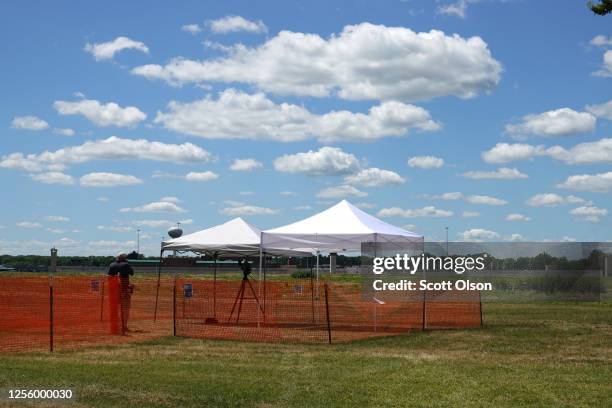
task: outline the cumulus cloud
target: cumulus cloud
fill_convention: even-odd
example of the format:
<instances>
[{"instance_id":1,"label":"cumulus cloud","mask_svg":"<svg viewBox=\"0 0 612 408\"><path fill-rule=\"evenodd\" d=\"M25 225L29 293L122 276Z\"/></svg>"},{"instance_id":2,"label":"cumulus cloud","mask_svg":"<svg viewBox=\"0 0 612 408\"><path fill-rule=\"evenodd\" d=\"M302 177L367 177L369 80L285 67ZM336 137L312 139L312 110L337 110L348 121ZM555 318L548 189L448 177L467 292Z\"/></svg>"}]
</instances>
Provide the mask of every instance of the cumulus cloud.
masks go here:
<instances>
[{"instance_id":1,"label":"cumulus cloud","mask_svg":"<svg viewBox=\"0 0 612 408\"><path fill-rule=\"evenodd\" d=\"M378 213L378 217L395 217L414 218L437 217L449 217L453 215L452 211L438 209L433 206L426 206L419 209L404 209L396 207L386 208L381 209Z\"/></svg>"},{"instance_id":2,"label":"cumulus cloud","mask_svg":"<svg viewBox=\"0 0 612 408\"><path fill-rule=\"evenodd\" d=\"M236 171L245 171L247 172L263 167L263 163L251 158L246 159L235 159L231 165L229 170Z\"/></svg>"},{"instance_id":3,"label":"cumulus cloud","mask_svg":"<svg viewBox=\"0 0 612 408\"><path fill-rule=\"evenodd\" d=\"M582 220L590 222L599 222L603 216L607 216L609 210L593 206L582 206L572 209L570 212L571 215L573 215Z\"/></svg>"},{"instance_id":4,"label":"cumulus cloud","mask_svg":"<svg viewBox=\"0 0 612 408\"><path fill-rule=\"evenodd\" d=\"M133 228L129 226L123 226L119 225L109 226L98 225L97 228L99 230L118 232L122 233L129 232L133 231Z\"/></svg>"},{"instance_id":5,"label":"cumulus cloud","mask_svg":"<svg viewBox=\"0 0 612 408\"><path fill-rule=\"evenodd\" d=\"M586 111L592 114L597 117L612 120L612 100L608 101L608 102L596 105L587 105L585 108Z\"/></svg>"},{"instance_id":6,"label":"cumulus cloud","mask_svg":"<svg viewBox=\"0 0 612 408\"><path fill-rule=\"evenodd\" d=\"M265 215L271 215L276 214L280 211L277 209L248 205L241 203L231 203L236 205L229 206L218 211L222 214L232 216L242 216Z\"/></svg>"},{"instance_id":7,"label":"cumulus cloud","mask_svg":"<svg viewBox=\"0 0 612 408\"><path fill-rule=\"evenodd\" d=\"M30 177L34 180L45 184L49 184L70 185L74 184L74 178L67 174L60 172L55 172L43 172L35 174L31 174Z\"/></svg>"},{"instance_id":8,"label":"cumulus cloud","mask_svg":"<svg viewBox=\"0 0 612 408\"><path fill-rule=\"evenodd\" d=\"M42 225L39 223L28 221L20 221L22 222L17 222L16 225L17 227L29 229L35 229L42 228Z\"/></svg>"},{"instance_id":9,"label":"cumulus cloud","mask_svg":"<svg viewBox=\"0 0 612 408\"><path fill-rule=\"evenodd\" d=\"M140 227L146 227L158 229L164 229L176 226L177 221L163 220L135 220L131 222L133 226ZM178 222L183 225L188 225L193 224L193 219L185 219Z\"/></svg>"},{"instance_id":10,"label":"cumulus cloud","mask_svg":"<svg viewBox=\"0 0 612 408\"><path fill-rule=\"evenodd\" d=\"M311 150L304 152L293 154L289 154L278 157L274 162L274 168L278 171L292 173L302 173L311 176L346 175L354 173L360 169L361 163L359 159L352 154L345 152L339 148L325 146L316 151Z\"/></svg>"},{"instance_id":11,"label":"cumulus cloud","mask_svg":"<svg viewBox=\"0 0 612 408\"><path fill-rule=\"evenodd\" d=\"M444 164L444 159L433 156L416 156L409 159L407 163L409 167L426 169L441 168Z\"/></svg>"},{"instance_id":12,"label":"cumulus cloud","mask_svg":"<svg viewBox=\"0 0 612 408\"><path fill-rule=\"evenodd\" d=\"M174 197L164 197L158 201L145 204L141 206L121 208L119 212L145 212L149 213L160 212L167 212L178 213L187 211L176 204L178 200Z\"/></svg>"},{"instance_id":13,"label":"cumulus cloud","mask_svg":"<svg viewBox=\"0 0 612 408\"><path fill-rule=\"evenodd\" d=\"M197 24L186 24L181 27L181 30L191 34L194 35L202 31L201 27Z\"/></svg>"},{"instance_id":14,"label":"cumulus cloud","mask_svg":"<svg viewBox=\"0 0 612 408\"><path fill-rule=\"evenodd\" d=\"M500 235L496 232L489 230L478 228L473 228L458 234L460 238L465 241L477 241L475 242L494 239L500 238Z\"/></svg>"},{"instance_id":15,"label":"cumulus cloud","mask_svg":"<svg viewBox=\"0 0 612 408\"><path fill-rule=\"evenodd\" d=\"M607 78L605 77L612 77L612 50L609 50L604 53L602 66L600 70L593 72L594 77L595 76Z\"/></svg>"},{"instance_id":16,"label":"cumulus cloud","mask_svg":"<svg viewBox=\"0 0 612 408\"><path fill-rule=\"evenodd\" d=\"M53 131L54 134L56 134L64 136L73 136L75 135L75 131L73 129L67 128L54 128Z\"/></svg>"},{"instance_id":17,"label":"cumulus cloud","mask_svg":"<svg viewBox=\"0 0 612 408\"><path fill-rule=\"evenodd\" d=\"M603 47L612 46L612 37L607 37L604 35L597 35L590 41L590 45Z\"/></svg>"},{"instance_id":18,"label":"cumulus cloud","mask_svg":"<svg viewBox=\"0 0 612 408\"><path fill-rule=\"evenodd\" d=\"M123 127L133 127L142 121L146 119L147 115L135 106L129 106L124 108L113 102L104 104L96 100L85 99L81 99L76 101L55 101L53 105L57 112L61 115L82 115L96 125L102 127L112 126Z\"/></svg>"},{"instance_id":19,"label":"cumulus cloud","mask_svg":"<svg viewBox=\"0 0 612 408\"><path fill-rule=\"evenodd\" d=\"M113 59L116 54L124 50L136 50L148 54L150 49L142 42L133 40L127 37L120 36L111 41L100 43L87 43L84 48L86 52L92 54L97 61L108 60Z\"/></svg>"},{"instance_id":20,"label":"cumulus cloud","mask_svg":"<svg viewBox=\"0 0 612 408\"><path fill-rule=\"evenodd\" d=\"M511 144L505 143L498 143L491 149L482 153L483 160L489 163L507 163L512 161L527 160L540 156L546 156L563 162L570 165L604 163L612 163L612 138L604 138L597 141L578 144L568 149L557 145L546 148L541 145L536 146L522 143Z\"/></svg>"},{"instance_id":21,"label":"cumulus cloud","mask_svg":"<svg viewBox=\"0 0 612 408\"><path fill-rule=\"evenodd\" d=\"M464 211L463 210L462 217L467 218L477 217L481 215L480 214L479 212L471 211Z\"/></svg>"},{"instance_id":22,"label":"cumulus cloud","mask_svg":"<svg viewBox=\"0 0 612 408\"><path fill-rule=\"evenodd\" d=\"M172 84L211 82L239 82L255 85L262 90L279 94L325 97L335 94L344 99L357 100L424 100L447 95L469 98L492 89L499 83L502 69L501 64L492 57L487 45L480 37L464 38L456 34L450 36L439 30L417 33L405 28L364 23L345 27L343 31L326 39L316 34L282 31L259 46L249 47L241 44L231 47L224 57L199 61L177 58L164 66L152 64L133 68L132 73L151 79L160 79Z\"/></svg>"},{"instance_id":23,"label":"cumulus cloud","mask_svg":"<svg viewBox=\"0 0 612 408\"><path fill-rule=\"evenodd\" d=\"M104 172L93 172L80 177L80 185L86 187L104 187L125 186L141 184L144 182L135 176Z\"/></svg>"},{"instance_id":24,"label":"cumulus cloud","mask_svg":"<svg viewBox=\"0 0 612 408\"><path fill-rule=\"evenodd\" d=\"M562 196L558 194L554 193L541 193L533 196L526 201L526 204L533 207L538 207L547 206L549 207L566 204L579 204L588 203L587 201L579 197L571 195L566 196Z\"/></svg>"},{"instance_id":25,"label":"cumulus cloud","mask_svg":"<svg viewBox=\"0 0 612 408\"><path fill-rule=\"evenodd\" d=\"M470 171L463 173L463 176L468 178L475 179L493 179L502 180L519 179L523 179L528 178L527 174L521 172L515 168L509 168L503 167L493 171Z\"/></svg>"},{"instance_id":26,"label":"cumulus cloud","mask_svg":"<svg viewBox=\"0 0 612 408\"><path fill-rule=\"evenodd\" d=\"M324 188L315 195L320 198L334 198L357 197L364 197L368 195L368 193L362 191L353 186L349 185L341 185Z\"/></svg>"},{"instance_id":27,"label":"cumulus cloud","mask_svg":"<svg viewBox=\"0 0 612 408\"><path fill-rule=\"evenodd\" d=\"M507 201L498 198L485 195L469 195L467 196L460 192L448 192L443 194L435 195L430 195L426 194L421 196L423 198L433 200L441 200L450 201L463 200L467 202L472 204L493 205L503 205L507 204Z\"/></svg>"},{"instance_id":28,"label":"cumulus cloud","mask_svg":"<svg viewBox=\"0 0 612 408\"><path fill-rule=\"evenodd\" d=\"M384 170L374 167L370 168L364 169L355 174L347 176L344 179L347 184L365 187L377 187L389 185L397 185L405 183L405 179L395 172L388 170Z\"/></svg>"},{"instance_id":29,"label":"cumulus cloud","mask_svg":"<svg viewBox=\"0 0 612 408\"><path fill-rule=\"evenodd\" d=\"M356 141L370 141L393 136L397 137L406 135L413 129L421 131L434 131L440 128L440 124L431 119L430 114L421 107L394 101L385 102L370 109L368 113L355 113L348 111L334 111L319 115L312 113L302 106L288 103L277 104L261 93L250 94L233 89L227 89L219 93L217 100L209 96L202 99L185 103L173 101L168 104L168 112L158 112L154 122L162 125L170 130L185 134L211 139L242 139L273 140L287 142L304 140L313 138L326 143L345 140Z\"/></svg>"},{"instance_id":30,"label":"cumulus cloud","mask_svg":"<svg viewBox=\"0 0 612 408\"><path fill-rule=\"evenodd\" d=\"M490 205L494 206L498 206L507 204L507 201L497 198L489 196L483 195L470 195L465 198L466 201L473 204Z\"/></svg>"},{"instance_id":31,"label":"cumulus cloud","mask_svg":"<svg viewBox=\"0 0 612 408\"><path fill-rule=\"evenodd\" d=\"M35 116L29 115L23 116L16 117L12 120L11 125L12 128L17 129L29 130L38 131L43 130L49 128L49 124L45 121Z\"/></svg>"},{"instance_id":32,"label":"cumulus cloud","mask_svg":"<svg viewBox=\"0 0 612 408\"><path fill-rule=\"evenodd\" d=\"M525 136L529 135L546 136L550 137L591 132L595 130L596 118L591 113L585 112L578 112L569 108L562 108L537 114L530 114L523 117L520 123L506 125L505 129L507 133L517 136Z\"/></svg>"},{"instance_id":33,"label":"cumulus cloud","mask_svg":"<svg viewBox=\"0 0 612 408\"><path fill-rule=\"evenodd\" d=\"M47 221L54 222L67 222L71 220L68 218L69 217L53 215L48 215L50 216L46 216L43 218Z\"/></svg>"},{"instance_id":34,"label":"cumulus cloud","mask_svg":"<svg viewBox=\"0 0 612 408\"><path fill-rule=\"evenodd\" d=\"M506 218L507 221L529 221L532 219L531 218L525 215L516 213L512 213L507 215Z\"/></svg>"},{"instance_id":35,"label":"cumulus cloud","mask_svg":"<svg viewBox=\"0 0 612 408\"><path fill-rule=\"evenodd\" d=\"M0 167L15 169L31 172L40 171L44 169L55 169L62 168L68 165L77 164L98 160L147 160L167 162L190 163L204 163L213 160L213 155L198 146L191 143L177 144L169 144L141 139L124 139L113 136L106 139L85 142L81 145L63 148L52 152L48 151L38 154L32 154L14 153L3 157L0 161Z\"/></svg>"},{"instance_id":36,"label":"cumulus cloud","mask_svg":"<svg viewBox=\"0 0 612 408\"><path fill-rule=\"evenodd\" d=\"M223 34L235 32L263 33L267 32L267 27L261 20L255 21L248 20L240 16L231 15L218 19L209 21L208 24L212 32L219 34Z\"/></svg>"},{"instance_id":37,"label":"cumulus cloud","mask_svg":"<svg viewBox=\"0 0 612 408\"><path fill-rule=\"evenodd\" d=\"M211 171L206 171L204 172L190 172L185 175L185 180L190 181L201 182L205 182L214 180L218 178L217 174Z\"/></svg>"},{"instance_id":38,"label":"cumulus cloud","mask_svg":"<svg viewBox=\"0 0 612 408\"><path fill-rule=\"evenodd\" d=\"M569 176L564 182L559 184L558 187L580 191L595 192L603 193L612 191L612 172L608 172L591 175L589 174L575 175Z\"/></svg>"}]
</instances>

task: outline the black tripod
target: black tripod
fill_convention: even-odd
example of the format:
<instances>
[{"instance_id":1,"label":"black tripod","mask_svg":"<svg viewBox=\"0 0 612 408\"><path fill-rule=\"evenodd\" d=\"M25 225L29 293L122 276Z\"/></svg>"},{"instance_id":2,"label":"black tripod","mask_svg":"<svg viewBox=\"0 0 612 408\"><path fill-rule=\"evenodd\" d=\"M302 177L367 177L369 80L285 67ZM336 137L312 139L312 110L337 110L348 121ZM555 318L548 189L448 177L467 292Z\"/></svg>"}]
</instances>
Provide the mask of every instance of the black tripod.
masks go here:
<instances>
[{"instance_id":1,"label":"black tripod","mask_svg":"<svg viewBox=\"0 0 612 408\"><path fill-rule=\"evenodd\" d=\"M245 262L239 261L243 274L241 285L235 299L230 315L228 319L228 323L230 322L237 305L238 305L236 324L239 320L242 307L243 301L245 298L246 287L248 285L253 295L253 298L246 298L247 299L254 299L257 304L263 315L264 311L261 305L254 289L249 279L249 275L251 272L251 268L247 260L243 261Z\"/></svg>"}]
</instances>

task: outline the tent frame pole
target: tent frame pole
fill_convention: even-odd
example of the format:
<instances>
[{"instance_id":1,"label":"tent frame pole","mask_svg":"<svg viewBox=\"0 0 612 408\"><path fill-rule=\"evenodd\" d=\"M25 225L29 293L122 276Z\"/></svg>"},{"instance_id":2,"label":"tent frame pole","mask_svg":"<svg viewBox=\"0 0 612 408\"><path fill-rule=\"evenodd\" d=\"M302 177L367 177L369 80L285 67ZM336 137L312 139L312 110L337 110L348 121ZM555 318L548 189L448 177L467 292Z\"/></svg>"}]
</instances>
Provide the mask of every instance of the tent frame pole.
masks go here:
<instances>
[{"instance_id":1,"label":"tent frame pole","mask_svg":"<svg viewBox=\"0 0 612 408\"><path fill-rule=\"evenodd\" d=\"M161 271L163 264L163 254L164 250L163 245L160 251L160 258L158 266L158 274L157 278L156 295L155 304L154 317L153 321L156 322L157 316L158 305L160 284L161 272Z\"/></svg>"},{"instance_id":2,"label":"tent frame pole","mask_svg":"<svg viewBox=\"0 0 612 408\"><path fill-rule=\"evenodd\" d=\"M258 280L258 295L261 299L261 290L262 274L263 252L263 230L260 234L259 256ZM257 326L259 329L260 325L260 308L257 308Z\"/></svg>"}]
</instances>

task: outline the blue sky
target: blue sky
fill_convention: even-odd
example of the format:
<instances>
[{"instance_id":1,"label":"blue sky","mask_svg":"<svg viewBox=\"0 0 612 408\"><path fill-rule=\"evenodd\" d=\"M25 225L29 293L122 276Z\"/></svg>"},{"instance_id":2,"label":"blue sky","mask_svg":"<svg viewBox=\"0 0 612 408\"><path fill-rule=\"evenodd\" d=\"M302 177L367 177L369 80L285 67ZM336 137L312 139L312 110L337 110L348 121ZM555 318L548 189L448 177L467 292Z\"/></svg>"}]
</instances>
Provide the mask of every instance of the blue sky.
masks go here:
<instances>
[{"instance_id":1,"label":"blue sky","mask_svg":"<svg viewBox=\"0 0 612 408\"><path fill-rule=\"evenodd\" d=\"M443 239L446 225L452 239L609 241L612 179L612 35L609 17L594 16L581 1L346 1L104 2L3 2L0 14L2 68L0 121L4 138L0 153L0 175L6 198L0 204L0 253L45 253L54 244L65 254L114 253L136 249L136 229L141 229L141 251L153 256L169 225L180 220L186 233L241 216L263 229L304 218L344 198L391 223L422 233L429 239Z\"/></svg>"}]
</instances>

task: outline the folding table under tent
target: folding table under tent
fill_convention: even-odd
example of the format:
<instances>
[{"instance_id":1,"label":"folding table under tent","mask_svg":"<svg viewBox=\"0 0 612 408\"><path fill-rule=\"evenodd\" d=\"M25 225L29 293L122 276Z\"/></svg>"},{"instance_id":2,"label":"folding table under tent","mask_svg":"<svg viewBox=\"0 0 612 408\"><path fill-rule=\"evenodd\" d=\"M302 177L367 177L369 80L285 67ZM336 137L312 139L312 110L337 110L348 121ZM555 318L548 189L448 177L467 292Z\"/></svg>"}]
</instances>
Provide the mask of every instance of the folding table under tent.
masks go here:
<instances>
[{"instance_id":1,"label":"folding table under tent","mask_svg":"<svg viewBox=\"0 0 612 408\"><path fill-rule=\"evenodd\" d=\"M261 274L262 254L270 248L279 247L290 249L295 248L313 248L316 252L317 257L316 261L317 281L319 272L319 254L322 249L329 253L351 251L360 251L362 243L367 242L377 243L387 242L401 244L412 244L425 241L423 236L403 229L387 223L365 212L346 200L343 200L337 204L321 212L300 221L277 228L266 230L261 233L260 262L259 268Z\"/></svg>"}]
</instances>

